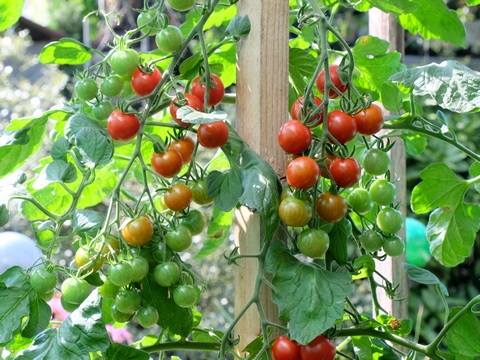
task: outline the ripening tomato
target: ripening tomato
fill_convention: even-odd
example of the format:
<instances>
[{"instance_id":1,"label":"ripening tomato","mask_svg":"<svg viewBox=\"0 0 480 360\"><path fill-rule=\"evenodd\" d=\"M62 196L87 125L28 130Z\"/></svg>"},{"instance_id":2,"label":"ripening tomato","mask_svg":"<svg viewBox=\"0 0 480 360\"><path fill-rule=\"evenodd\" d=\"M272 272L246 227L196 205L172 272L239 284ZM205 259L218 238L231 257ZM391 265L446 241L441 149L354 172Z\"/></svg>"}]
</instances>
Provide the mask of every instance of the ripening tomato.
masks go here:
<instances>
[{"instance_id":1,"label":"ripening tomato","mask_svg":"<svg viewBox=\"0 0 480 360\"><path fill-rule=\"evenodd\" d=\"M281 148L286 152L290 154L301 154L304 150L310 146L312 139L312 134L309 128L297 120L290 120L283 124L280 129L278 135L278 142Z\"/></svg>"},{"instance_id":2,"label":"ripening tomato","mask_svg":"<svg viewBox=\"0 0 480 360\"><path fill-rule=\"evenodd\" d=\"M192 183L190 185L193 197L193 201L199 205L207 205L211 204L214 200L213 198L208 195L208 191L206 181L205 179L202 179Z\"/></svg>"},{"instance_id":3,"label":"ripening tomato","mask_svg":"<svg viewBox=\"0 0 480 360\"><path fill-rule=\"evenodd\" d=\"M354 120L356 124L357 132L361 134L366 136L375 134L382 129L384 122L384 118L382 110L379 106L375 104L371 104L371 106L363 110L354 116Z\"/></svg>"},{"instance_id":4,"label":"ripening tomato","mask_svg":"<svg viewBox=\"0 0 480 360\"><path fill-rule=\"evenodd\" d=\"M140 127L140 122L136 114L126 114L122 112L118 109L117 109L112 112L108 118L107 123L107 129L111 137L116 140L123 142L127 142L135 138Z\"/></svg>"},{"instance_id":5,"label":"ripening tomato","mask_svg":"<svg viewBox=\"0 0 480 360\"><path fill-rule=\"evenodd\" d=\"M177 150L170 148L165 152L160 154L154 153L152 154L151 163L153 169L156 173L165 178L171 178L180 171L183 165L183 159L181 154Z\"/></svg>"},{"instance_id":6,"label":"ripening tomato","mask_svg":"<svg viewBox=\"0 0 480 360\"><path fill-rule=\"evenodd\" d=\"M316 200L316 211L318 216L325 221L332 223L337 222L344 218L347 213L348 207L346 200L341 195L337 194L333 194L328 191L320 193Z\"/></svg>"},{"instance_id":7,"label":"ripening tomato","mask_svg":"<svg viewBox=\"0 0 480 360\"><path fill-rule=\"evenodd\" d=\"M281 202L279 206L278 212L280 218L285 225L293 227L302 227L308 224L312 218L313 212L311 204L307 200L303 200L296 198L293 196L286 196Z\"/></svg>"},{"instance_id":8,"label":"ripening tomato","mask_svg":"<svg viewBox=\"0 0 480 360\"><path fill-rule=\"evenodd\" d=\"M152 93L155 88L160 81L162 76L159 70L155 67L152 72L145 73L137 69L133 73L131 81L132 88L135 93L140 96L146 96Z\"/></svg>"},{"instance_id":9,"label":"ripening tomato","mask_svg":"<svg viewBox=\"0 0 480 360\"><path fill-rule=\"evenodd\" d=\"M183 139L179 140L172 141L169 146L170 149L174 149L178 151L182 157L183 160L182 164L185 165L189 163L193 154L195 146L195 142L193 141L191 137L185 136Z\"/></svg>"},{"instance_id":10,"label":"ripening tomato","mask_svg":"<svg viewBox=\"0 0 480 360\"><path fill-rule=\"evenodd\" d=\"M345 93L348 88L348 84L343 84L338 75L338 65L329 65L329 71L330 79L333 84L341 93ZM325 71L323 68L316 79L316 85L321 94L324 94L325 88ZM329 88L329 98L334 99L340 96L333 88Z\"/></svg>"},{"instance_id":11,"label":"ripening tomato","mask_svg":"<svg viewBox=\"0 0 480 360\"><path fill-rule=\"evenodd\" d=\"M182 211L186 209L190 204L192 200L192 193L189 187L184 184L180 183L175 183L170 189L165 192L164 197L164 202L168 208L174 211Z\"/></svg>"},{"instance_id":12,"label":"ripening tomato","mask_svg":"<svg viewBox=\"0 0 480 360\"><path fill-rule=\"evenodd\" d=\"M286 175L287 181L289 185L295 188L304 189L308 189L316 185L320 174L320 168L317 162L312 158L303 156L295 159L289 164L286 171Z\"/></svg>"},{"instance_id":13,"label":"ripening tomato","mask_svg":"<svg viewBox=\"0 0 480 360\"><path fill-rule=\"evenodd\" d=\"M85 247L79 247L75 254L75 263L78 268L82 267L90 263L92 263L82 271L85 273L94 273L101 269L103 262L101 256L97 256L94 250L90 252Z\"/></svg>"},{"instance_id":14,"label":"ripening tomato","mask_svg":"<svg viewBox=\"0 0 480 360\"><path fill-rule=\"evenodd\" d=\"M178 125L182 126L187 127L192 124L184 122L176 116L178 109L182 106L188 106L198 111L204 111L203 102L199 98L191 94L185 93L183 95L186 103L180 106L175 105L177 104L181 105L176 97L171 103L170 102L169 111L173 119Z\"/></svg>"},{"instance_id":15,"label":"ripening tomato","mask_svg":"<svg viewBox=\"0 0 480 360\"><path fill-rule=\"evenodd\" d=\"M223 146L227 142L229 134L228 126L222 120L217 122L209 123L200 125L197 131L197 140L204 148L209 149L217 149Z\"/></svg>"},{"instance_id":16,"label":"ripening tomato","mask_svg":"<svg viewBox=\"0 0 480 360\"><path fill-rule=\"evenodd\" d=\"M332 177L336 184L340 187L346 188L351 187L359 181L361 173L361 169L359 164L356 159L352 158L343 159L341 158L335 158L331 163L329 170Z\"/></svg>"},{"instance_id":17,"label":"ripening tomato","mask_svg":"<svg viewBox=\"0 0 480 360\"><path fill-rule=\"evenodd\" d=\"M305 100L303 96L302 96L293 103L291 110L291 116L293 120L297 120L301 121L303 117L302 113L303 111L304 104L307 106L305 111L307 116L312 111L317 107L321 105L322 101L319 97L315 96L313 98L313 105L310 101L308 104L305 104ZM323 108L308 120L308 124L318 121L318 125L323 122Z\"/></svg>"},{"instance_id":18,"label":"ripening tomato","mask_svg":"<svg viewBox=\"0 0 480 360\"><path fill-rule=\"evenodd\" d=\"M323 165L321 165L321 171L320 175L325 178L329 179L330 177L327 171L327 169L329 169L332 162L337 157L327 152L325 152L324 156L322 156L326 158L323 161ZM320 158L322 157L317 157Z\"/></svg>"},{"instance_id":19,"label":"ripening tomato","mask_svg":"<svg viewBox=\"0 0 480 360\"><path fill-rule=\"evenodd\" d=\"M211 83L209 91L209 95L208 106L212 106L217 105L222 101L225 91L223 83L221 79L215 74L211 74ZM205 80L202 80L199 76L193 82L191 88L191 93L200 99L204 104L204 100L206 89Z\"/></svg>"},{"instance_id":20,"label":"ripening tomato","mask_svg":"<svg viewBox=\"0 0 480 360\"><path fill-rule=\"evenodd\" d=\"M340 110L334 110L328 114L328 130L331 136L337 140L340 144L344 144L350 141L355 137L356 133L356 125L354 120L352 116ZM329 139L333 144L333 140L329 138Z\"/></svg>"},{"instance_id":21,"label":"ripening tomato","mask_svg":"<svg viewBox=\"0 0 480 360\"><path fill-rule=\"evenodd\" d=\"M300 351L301 345L296 342L291 340L285 335L282 335L277 338L274 341L271 348L272 355L274 360L300 360Z\"/></svg>"},{"instance_id":22,"label":"ripening tomato","mask_svg":"<svg viewBox=\"0 0 480 360\"><path fill-rule=\"evenodd\" d=\"M302 346L300 352L301 356L301 360L333 360L336 355L336 348L335 344L331 339L327 338L322 335L318 335L314 340L312 340L309 344Z\"/></svg>"},{"instance_id":23,"label":"ripening tomato","mask_svg":"<svg viewBox=\"0 0 480 360\"><path fill-rule=\"evenodd\" d=\"M146 244L151 241L154 231L152 222L149 216L145 214L134 219L127 219L126 225L122 224L122 228L121 232L122 236L127 243L131 245L138 246L142 246Z\"/></svg>"}]
</instances>

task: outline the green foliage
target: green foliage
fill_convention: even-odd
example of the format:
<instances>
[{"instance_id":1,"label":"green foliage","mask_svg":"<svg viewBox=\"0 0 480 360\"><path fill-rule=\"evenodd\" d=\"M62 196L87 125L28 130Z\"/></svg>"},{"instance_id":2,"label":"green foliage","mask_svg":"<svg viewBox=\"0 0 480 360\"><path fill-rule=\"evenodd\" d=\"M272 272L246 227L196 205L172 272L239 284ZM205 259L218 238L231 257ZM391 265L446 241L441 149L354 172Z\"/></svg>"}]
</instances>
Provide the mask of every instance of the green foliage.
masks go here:
<instances>
[{"instance_id":1,"label":"green foliage","mask_svg":"<svg viewBox=\"0 0 480 360\"><path fill-rule=\"evenodd\" d=\"M22 13L24 2L23 0L0 0L0 31L4 31L16 23L20 17Z\"/></svg>"}]
</instances>

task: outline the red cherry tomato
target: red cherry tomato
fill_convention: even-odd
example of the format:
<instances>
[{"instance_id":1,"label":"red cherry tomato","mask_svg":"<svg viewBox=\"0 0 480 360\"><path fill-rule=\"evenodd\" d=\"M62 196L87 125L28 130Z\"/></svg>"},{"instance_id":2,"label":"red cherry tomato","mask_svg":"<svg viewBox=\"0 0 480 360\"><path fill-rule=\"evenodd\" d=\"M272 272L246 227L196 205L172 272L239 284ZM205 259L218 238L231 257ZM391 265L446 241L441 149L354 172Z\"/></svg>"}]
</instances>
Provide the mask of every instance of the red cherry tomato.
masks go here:
<instances>
[{"instance_id":1,"label":"red cherry tomato","mask_svg":"<svg viewBox=\"0 0 480 360\"><path fill-rule=\"evenodd\" d=\"M316 211L318 216L322 219L326 221L331 223L340 221L347 214L348 206L346 200L340 195L336 195L332 194L328 191L325 191L318 196L316 200Z\"/></svg>"},{"instance_id":2,"label":"red cherry tomato","mask_svg":"<svg viewBox=\"0 0 480 360\"><path fill-rule=\"evenodd\" d=\"M197 140L204 148L209 149L216 149L222 147L227 142L229 133L227 125L222 121L215 122L206 124L201 124L198 129L197 134Z\"/></svg>"},{"instance_id":3,"label":"red cherry tomato","mask_svg":"<svg viewBox=\"0 0 480 360\"><path fill-rule=\"evenodd\" d=\"M186 101L188 102L184 105L188 106L198 111L203 111L203 102L197 97L191 94L187 93L183 95ZM182 126L187 127L191 125L190 123L186 123L182 121L176 116L177 112L177 111L181 106L180 107L174 104L179 102L175 98L171 103L169 109L171 115L173 119L177 124Z\"/></svg>"},{"instance_id":4,"label":"red cherry tomato","mask_svg":"<svg viewBox=\"0 0 480 360\"><path fill-rule=\"evenodd\" d=\"M108 118L107 123L107 129L111 137L116 140L123 142L127 142L135 138L140 126L140 122L138 118L135 114L126 114L117 109L112 112Z\"/></svg>"},{"instance_id":5,"label":"red cherry tomato","mask_svg":"<svg viewBox=\"0 0 480 360\"><path fill-rule=\"evenodd\" d=\"M378 105L371 104L371 106L363 110L354 116L354 120L356 124L357 132L361 134L366 136L375 134L382 129L384 122L384 118L382 110Z\"/></svg>"},{"instance_id":6,"label":"red cherry tomato","mask_svg":"<svg viewBox=\"0 0 480 360\"><path fill-rule=\"evenodd\" d=\"M319 335L307 345L301 347L300 353L301 355L301 360L334 360L336 353L336 348L335 344L332 340L327 338L322 335Z\"/></svg>"},{"instance_id":7,"label":"red cherry tomato","mask_svg":"<svg viewBox=\"0 0 480 360\"><path fill-rule=\"evenodd\" d=\"M137 69L133 73L131 81L132 88L135 93L140 96L145 96L150 94L154 90L156 86L160 81L162 77L160 71L156 68L154 68L152 73L144 73Z\"/></svg>"},{"instance_id":8,"label":"red cherry tomato","mask_svg":"<svg viewBox=\"0 0 480 360\"><path fill-rule=\"evenodd\" d=\"M303 95L293 103L291 110L291 115L292 119L302 121L302 113L305 102ZM313 100L313 104L311 103L307 104L306 114L309 114L314 108L319 106L323 102L318 96L314 96ZM323 107L320 111L308 120L308 123L319 121L320 125L323 121Z\"/></svg>"},{"instance_id":9,"label":"red cherry tomato","mask_svg":"<svg viewBox=\"0 0 480 360\"><path fill-rule=\"evenodd\" d=\"M286 335L282 335L276 338L272 345L271 349L274 360L300 360L300 345L295 341L290 340Z\"/></svg>"},{"instance_id":10,"label":"red cherry tomato","mask_svg":"<svg viewBox=\"0 0 480 360\"><path fill-rule=\"evenodd\" d=\"M311 143L312 139L312 134L309 128L297 120L290 120L283 124L280 129L278 135L278 142L281 148L286 152L292 154L299 154L305 150Z\"/></svg>"},{"instance_id":11,"label":"red cherry tomato","mask_svg":"<svg viewBox=\"0 0 480 360\"><path fill-rule=\"evenodd\" d=\"M351 187L359 181L361 173L361 168L359 164L356 159L352 158L343 159L341 158L335 158L331 163L329 170L331 174L333 179L338 186L345 188Z\"/></svg>"},{"instance_id":12,"label":"red cherry tomato","mask_svg":"<svg viewBox=\"0 0 480 360\"><path fill-rule=\"evenodd\" d=\"M211 106L219 104L222 101L225 91L223 83L219 77L215 74L211 74L211 86L209 90L209 96L208 105ZM200 99L204 104L204 99L206 88L205 83L200 83L202 78L198 77L193 81L191 89L191 93Z\"/></svg>"},{"instance_id":13,"label":"red cherry tomato","mask_svg":"<svg viewBox=\"0 0 480 360\"><path fill-rule=\"evenodd\" d=\"M166 178L170 178L180 171L183 165L183 159L181 154L177 150L173 149L168 149L167 151L161 154L153 153L151 160L151 164L154 171L161 176Z\"/></svg>"},{"instance_id":14,"label":"red cherry tomato","mask_svg":"<svg viewBox=\"0 0 480 360\"><path fill-rule=\"evenodd\" d=\"M348 142L354 138L356 134L356 126L354 118L350 115L340 110L334 110L328 114L328 129L332 137L334 137L340 144L344 144ZM330 138L329 141L333 142Z\"/></svg>"},{"instance_id":15,"label":"red cherry tomato","mask_svg":"<svg viewBox=\"0 0 480 360\"><path fill-rule=\"evenodd\" d=\"M192 200L192 193L189 187L181 183L177 183L164 193L164 201L168 208L174 211L181 211L186 209L190 204Z\"/></svg>"},{"instance_id":16,"label":"red cherry tomato","mask_svg":"<svg viewBox=\"0 0 480 360\"><path fill-rule=\"evenodd\" d=\"M316 161L309 157L298 157L291 162L288 166L286 171L286 175L287 181L290 186L301 189L308 189L316 185L320 174L320 168Z\"/></svg>"},{"instance_id":17,"label":"red cherry tomato","mask_svg":"<svg viewBox=\"0 0 480 360\"><path fill-rule=\"evenodd\" d=\"M341 93L345 93L348 88L348 84L343 84L340 79L337 72L338 68L338 65L330 65L329 68L330 79L333 84ZM325 88L325 72L323 68L318 76L316 81L316 85L320 93L324 94ZM329 88L329 98L334 99L340 96L333 88Z\"/></svg>"},{"instance_id":18,"label":"red cherry tomato","mask_svg":"<svg viewBox=\"0 0 480 360\"><path fill-rule=\"evenodd\" d=\"M185 165L189 163L193 154L193 153L195 146L195 142L189 137L187 136L180 140L172 141L169 146L170 149L174 149L178 151L181 155L183 160L183 165Z\"/></svg>"}]
</instances>

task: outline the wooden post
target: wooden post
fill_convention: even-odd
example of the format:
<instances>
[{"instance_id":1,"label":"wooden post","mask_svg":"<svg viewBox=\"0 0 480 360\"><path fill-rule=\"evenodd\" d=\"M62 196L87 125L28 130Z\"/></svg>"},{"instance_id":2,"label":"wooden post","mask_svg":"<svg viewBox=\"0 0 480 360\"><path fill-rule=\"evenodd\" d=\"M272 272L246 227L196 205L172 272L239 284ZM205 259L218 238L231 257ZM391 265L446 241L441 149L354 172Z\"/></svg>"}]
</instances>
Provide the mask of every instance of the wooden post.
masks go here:
<instances>
[{"instance_id":1,"label":"wooden post","mask_svg":"<svg viewBox=\"0 0 480 360\"><path fill-rule=\"evenodd\" d=\"M388 41L390 45L389 51L395 50L404 55L404 31L396 20L394 15L385 13L376 8L372 8L369 12L369 34ZM404 216L406 216L406 158L404 145L402 141L397 141L390 153L392 160L391 170L392 178L400 180L395 183L397 188L397 197L396 201L401 201L401 210ZM394 286L399 285L397 292L397 298L406 298L408 293L407 284L406 273L402 265L405 261L405 255L393 258L389 257L384 261L376 264L377 268ZM408 318L408 306L407 301L393 301L386 296L383 289L379 289L377 296L382 307L392 315L401 319ZM402 239L406 240L405 226L398 234ZM377 278L380 283L382 280Z\"/></svg>"},{"instance_id":2,"label":"wooden post","mask_svg":"<svg viewBox=\"0 0 480 360\"><path fill-rule=\"evenodd\" d=\"M237 129L240 135L254 151L261 155L275 170L280 176L284 176L286 156L276 142L278 131L282 124L288 120L288 45L289 33L288 26L289 4L284 0L243 0L238 2L238 15L248 15L251 23L251 32L238 43L237 52ZM251 213L246 207L236 211L236 242L240 249L240 254L255 254L259 252L263 239L260 215ZM235 284L235 308L237 313L250 298L257 270L257 259L243 259L237 268ZM241 337L238 347L240 351L257 336L262 333L257 309L253 305L237 325L235 335ZM276 322L277 316L277 306L271 302L270 290L264 287L261 297L267 318Z\"/></svg>"}]
</instances>

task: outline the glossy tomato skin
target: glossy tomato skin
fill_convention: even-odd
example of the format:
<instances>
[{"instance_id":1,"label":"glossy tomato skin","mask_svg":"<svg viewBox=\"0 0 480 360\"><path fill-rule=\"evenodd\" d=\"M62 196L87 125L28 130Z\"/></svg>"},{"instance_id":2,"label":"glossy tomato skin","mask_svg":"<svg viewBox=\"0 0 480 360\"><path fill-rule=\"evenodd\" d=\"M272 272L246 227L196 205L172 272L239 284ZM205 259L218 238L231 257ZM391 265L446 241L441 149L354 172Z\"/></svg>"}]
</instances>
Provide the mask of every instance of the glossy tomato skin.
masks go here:
<instances>
[{"instance_id":1,"label":"glossy tomato skin","mask_svg":"<svg viewBox=\"0 0 480 360\"><path fill-rule=\"evenodd\" d=\"M297 245L301 253L312 258L319 258L325 254L329 247L330 243L330 239L328 233L321 229L314 229L310 228L302 231L299 235L297 239Z\"/></svg>"},{"instance_id":2,"label":"glossy tomato skin","mask_svg":"<svg viewBox=\"0 0 480 360\"><path fill-rule=\"evenodd\" d=\"M122 290L115 296L115 305L118 310L119 311L125 314L132 314L140 308L142 298L140 294L136 291L128 290Z\"/></svg>"},{"instance_id":3,"label":"glossy tomato skin","mask_svg":"<svg viewBox=\"0 0 480 360\"><path fill-rule=\"evenodd\" d=\"M322 335L318 335L314 340L312 340L309 344L302 346L300 352L301 356L301 360L334 360L336 353L336 348L335 344L332 340L327 338Z\"/></svg>"},{"instance_id":4,"label":"glossy tomato skin","mask_svg":"<svg viewBox=\"0 0 480 360\"><path fill-rule=\"evenodd\" d=\"M90 285L85 280L81 279L71 278L67 278L62 284L61 288L62 296L68 303L75 304L80 304L87 298L90 293Z\"/></svg>"},{"instance_id":5,"label":"glossy tomato skin","mask_svg":"<svg viewBox=\"0 0 480 360\"><path fill-rule=\"evenodd\" d=\"M313 159L309 157L298 157L291 162L288 166L286 171L286 175L287 181L292 187L306 190L316 185L320 174L320 168L317 162Z\"/></svg>"},{"instance_id":6,"label":"glossy tomato skin","mask_svg":"<svg viewBox=\"0 0 480 360\"><path fill-rule=\"evenodd\" d=\"M347 200L348 205L356 212L359 214L366 214L372 209L374 204L371 198L369 191L363 188L356 188L348 195Z\"/></svg>"},{"instance_id":7,"label":"glossy tomato skin","mask_svg":"<svg viewBox=\"0 0 480 360\"><path fill-rule=\"evenodd\" d=\"M194 6L195 0L167 0L170 5L174 10L181 11L187 11L191 9Z\"/></svg>"},{"instance_id":8,"label":"glossy tomato skin","mask_svg":"<svg viewBox=\"0 0 480 360\"><path fill-rule=\"evenodd\" d=\"M362 246L366 251L371 252L375 252L379 250L383 246L384 240L382 236L377 232L372 229L369 229L360 235L359 240Z\"/></svg>"},{"instance_id":9,"label":"glossy tomato skin","mask_svg":"<svg viewBox=\"0 0 480 360\"><path fill-rule=\"evenodd\" d=\"M208 196L208 191L206 181L205 179L202 179L191 184L191 189L193 197L193 201L199 205L207 205L211 204L214 200L212 197Z\"/></svg>"},{"instance_id":10,"label":"glossy tomato skin","mask_svg":"<svg viewBox=\"0 0 480 360\"><path fill-rule=\"evenodd\" d=\"M274 360L300 360L300 350L301 346L295 341L290 340L286 335L282 335L277 338L274 341L271 348L272 355Z\"/></svg>"},{"instance_id":11,"label":"glossy tomato skin","mask_svg":"<svg viewBox=\"0 0 480 360\"><path fill-rule=\"evenodd\" d=\"M331 194L328 190L318 195L316 202L316 211L318 216L325 221L332 223L337 222L344 218L347 213L348 207L346 200L340 195Z\"/></svg>"},{"instance_id":12,"label":"glossy tomato skin","mask_svg":"<svg viewBox=\"0 0 480 360\"><path fill-rule=\"evenodd\" d=\"M97 94L98 90L98 86L94 80L89 78L84 78L76 83L74 89L76 94L78 98L84 101L88 101L93 99Z\"/></svg>"},{"instance_id":13,"label":"glossy tomato skin","mask_svg":"<svg viewBox=\"0 0 480 360\"><path fill-rule=\"evenodd\" d=\"M180 279L181 271L178 265L174 262L168 261L170 262L165 262L157 265L154 270L154 280L160 285L164 287L169 287L177 283Z\"/></svg>"},{"instance_id":14,"label":"glossy tomato skin","mask_svg":"<svg viewBox=\"0 0 480 360\"><path fill-rule=\"evenodd\" d=\"M35 269L30 278L30 283L33 289L39 293L44 294L52 291L57 283L57 277L54 272L49 271L44 267L40 267Z\"/></svg>"},{"instance_id":15,"label":"glossy tomato skin","mask_svg":"<svg viewBox=\"0 0 480 360\"><path fill-rule=\"evenodd\" d=\"M109 63L113 71L118 75L127 77L132 75L137 68L139 62L139 58L138 54L135 50L131 49L125 50L118 50L113 53L110 57Z\"/></svg>"},{"instance_id":16,"label":"glossy tomato skin","mask_svg":"<svg viewBox=\"0 0 480 360\"><path fill-rule=\"evenodd\" d=\"M170 189L165 192L164 197L164 201L168 208L174 211L182 211L186 209L190 204L192 200L192 193L189 187L184 184L180 183L175 183Z\"/></svg>"},{"instance_id":17,"label":"glossy tomato skin","mask_svg":"<svg viewBox=\"0 0 480 360\"><path fill-rule=\"evenodd\" d=\"M340 110L334 110L328 114L328 130L331 136L337 140L340 144L344 144L352 140L355 136L357 132L355 122L352 116ZM329 138L330 141L333 142L333 140Z\"/></svg>"},{"instance_id":18,"label":"glossy tomato skin","mask_svg":"<svg viewBox=\"0 0 480 360\"><path fill-rule=\"evenodd\" d=\"M169 149L165 152L160 154L154 153L152 154L151 163L153 169L156 173L165 178L170 178L180 171L183 165L183 159L181 154L177 150L173 149Z\"/></svg>"},{"instance_id":19,"label":"glossy tomato skin","mask_svg":"<svg viewBox=\"0 0 480 360\"><path fill-rule=\"evenodd\" d=\"M115 109L110 115L107 120L107 129L111 137L116 140L122 142L127 142L135 138L140 127L140 122L136 114L126 114L122 112L118 109Z\"/></svg>"},{"instance_id":20,"label":"glossy tomato skin","mask_svg":"<svg viewBox=\"0 0 480 360\"><path fill-rule=\"evenodd\" d=\"M124 261L114 265L110 265L108 269L108 277L111 283L119 287L122 287L129 284L132 280L132 274L133 272L131 266L128 262Z\"/></svg>"},{"instance_id":21,"label":"glossy tomato skin","mask_svg":"<svg viewBox=\"0 0 480 360\"><path fill-rule=\"evenodd\" d=\"M291 116L293 120L297 120L301 121L303 117L302 114L303 108L305 104L305 99L303 95L293 103L291 110ZM308 120L308 124L318 121L319 126L323 121L323 107L320 111ZM312 110L313 112L314 107L321 105L322 101L318 96L314 96L313 100L313 104L310 103L311 110L307 107L306 114L308 115Z\"/></svg>"},{"instance_id":22,"label":"glossy tomato skin","mask_svg":"<svg viewBox=\"0 0 480 360\"><path fill-rule=\"evenodd\" d=\"M389 205L395 200L397 192L396 187L393 183L390 182L385 179L376 179L371 185L369 191L371 197L374 203L384 206Z\"/></svg>"},{"instance_id":23,"label":"glossy tomato skin","mask_svg":"<svg viewBox=\"0 0 480 360\"><path fill-rule=\"evenodd\" d=\"M201 124L198 129L197 134L197 140L204 148L209 149L217 149L223 146L227 142L229 134L228 126L222 121L215 122L206 124Z\"/></svg>"},{"instance_id":24,"label":"glossy tomato skin","mask_svg":"<svg viewBox=\"0 0 480 360\"><path fill-rule=\"evenodd\" d=\"M203 103L199 98L191 94L186 93L182 95L184 96L184 97L187 102L182 106L188 106L198 111L202 111L204 110ZM178 99L175 98L171 103L169 107L169 111L174 121L179 125L184 127L188 127L192 124L184 122L176 116L177 112L177 111L181 106L174 105L177 103L178 105Z\"/></svg>"},{"instance_id":25,"label":"glossy tomato skin","mask_svg":"<svg viewBox=\"0 0 480 360\"><path fill-rule=\"evenodd\" d=\"M209 96L208 105L211 106L218 105L222 101L225 91L223 83L221 79L215 74L211 74L211 86L209 90ZM206 89L206 85L201 83L201 79L202 78L198 77L193 81L191 89L191 93L200 99L204 104L204 100Z\"/></svg>"},{"instance_id":26,"label":"glossy tomato skin","mask_svg":"<svg viewBox=\"0 0 480 360\"><path fill-rule=\"evenodd\" d=\"M352 158L343 159L341 158L335 158L331 163L329 170L331 174L333 179L338 186L345 188L351 187L359 181L361 173L361 169L359 164L356 159Z\"/></svg>"},{"instance_id":27,"label":"glossy tomato skin","mask_svg":"<svg viewBox=\"0 0 480 360\"><path fill-rule=\"evenodd\" d=\"M384 251L388 256L395 257L399 256L403 254L405 250L405 243L403 239L396 235L385 239L383 245L383 249Z\"/></svg>"},{"instance_id":28,"label":"glossy tomato skin","mask_svg":"<svg viewBox=\"0 0 480 360\"><path fill-rule=\"evenodd\" d=\"M348 84L343 84L340 79L338 75L338 65L330 65L329 70L330 78L335 87L342 93L345 93L348 88ZM320 92L320 93L324 94L325 88L325 72L323 68L316 79L316 84L317 88ZM329 91L329 98L334 99L340 96L332 87Z\"/></svg>"},{"instance_id":29,"label":"glossy tomato skin","mask_svg":"<svg viewBox=\"0 0 480 360\"><path fill-rule=\"evenodd\" d=\"M157 12L155 8L150 10L141 12L137 18L137 25L143 33L149 35L149 36L157 34L162 28L162 20L156 17Z\"/></svg>"},{"instance_id":30,"label":"glossy tomato skin","mask_svg":"<svg viewBox=\"0 0 480 360\"><path fill-rule=\"evenodd\" d=\"M124 80L118 75L114 74L105 78L100 85L100 89L102 93L106 96L110 98L115 98L119 96L122 92L124 88Z\"/></svg>"},{"instance_id":31,"label":"glossy tomato skin","mask_svg":"<svg viewBox=\"0 0 480 360\"><path fill-rule=\"evenodd\" d=\"M182 252L188 249L192 243L192 236L189 229L185 225L180 224L176 229L166 232L165 236L166 242L169 248L173 251L178 252Z\"/></svg>"},{"instance_id":32,"label":"glossy tomato skin","mask_svg":"<svg viewBox=\"0 0 480 360\"><path fill-rule=\"evenodd\" d=\"M366 173L373 176L378 176L382 175L386 173L390 167L391 161L390 155L384 151L379 149L369 149L365 154L363 162L363 167Z\"/></svg>"},{"instance_id":33,"label":"glossy tomato skin","mask_svg":"<svg viewBox=\"0 0 480 360\"><path fill-rule=\"evenodd\" d=\"M169 146L170 149L173 149L178 151L182 157L183 161L181 164L186 165L191 162L190 161L192 157L194 151L195 145L195 143L191 137L186 136L186 137L182 138L184 139L172 141Z\"/></svg>"},{"instance_id":34,"label":"glossy tomato skin","mask_svg":"<svg viewBox=\"0 0 480 360\"><path fill-rule=\"evenodd\" d=\"M164 52L169 53L173 52L177 50L181 47L183 40L183 36L181 30L177 27L173 25L169 25L156 34L155 41L157 46L160 50Z\"/></svg>"},{"instance_id":35,"label":"glossy tomato skin","mask_svg":"<svg viewBox=\"0 0 480 360\"><path fill-rule=\"evenodd\" d=\"M302 227L308 224L312 218L313 212L312 207L308 201L295 198L294 196L287 196L280 203L278 211L280 219L284 222L285 225L293 227Z\"/></svg>"},{"instance_id":36,"label":"glossy tomato skin","mask_svg":"<svg viewBox=\"0 0 480 360\"><path fill-rule=\"evenodd\" d=\"M389 207L383 207L377 215L376 222L379 229L385 233L389 234L393 234L399 231L403 227L404 223L403 214L399 210Z\"/></svg>"},{"instance_id":37,"label":"glossy tomato skin","mask_svg":"<svg viewBox=\"0 0 480 360\"><path fill-rule=\"evenodd\" d=\"M153 234L154 230L152 222L148 215L143 215L129 221L123 228L121 232L122 236L127 243L131 245L138 246L142 246L146 244L151 241Z\"/></svg>"},{"instance_id":38,"label":"glossy tomato skin","mask_svg":"<svg viewBox=\"0 0 480 360\"><path fill-rule=\"evenodd\" d=\"M156 324L158 323L159 317L158 310L153 306L145 306L147 307L142 307L136 314L139 325L143 327L144 328L150 328Z\"/></svg>"},{"instance_id":39,"label":"glossy tomato skin","mask_svg":"<svg viewBox=\"0 0 480 360\"><path fill-rule=\"evenodd\" d=\"M75 263L78 268L84 266L91 261L93 261L93 263L83 270L83 273L94 273L101 269L103 262L101 256L97 256L94 251L89 253L88 249L83 247L79 247L75 254Z\"/></svg>"},{"instance_id":40,"label":"glossy tomato skin","mask_svg":"<svg viewBox=\"0 0 480 360\"><path fill-rule=\"evenodd\" d=\"M159 70L155 67L151 73L144 73L138 69L135 70L132 76L131 82L132 88L135 93L140 96L144 96L148 95L152 93L156 86L161 80L162 76Z\"/></svg>"},{"instance_id":41,"label":"glossy tomato skin","mask_svg":"<svg viewBox=\"0 0 480 360\"><path fill-rule=\"evenodd\" d=\"M190 231L192 235L198 235L202 233L207 223L207 219L203 213L196 209L191 209L188 213L184 219L182 219L181 224L187 227Z\"/></svg>"},{"instance_id":42,"label":"glossy tomato skin","mask_svg":"<svg viewBox=\"0 0 480 360\"><path fill-rule=\"evenodd\" d=\"M371 104L371 106L354 115L354 119L356 124L357 132L361 134L366 136L375 134L382 129L384 122L384 118L382 109L376 104Z\"/></svg>"},{"instance_id":43,"label":"glossy tomato skin","mask_svg":"<svg viewBox=\"0 0 480 360\"><path fill-rule=\"evenodd\" d=\"M180 285L174 288L173 294L173 298L175 303L180 307L184 308L188 308L192 306L196 303L197 299L197 291L195 287L191 285Z\"/></svg>"},{"instance_id":44,"label":"glossy tomato skin","mask_svg":"<svg viewBox=\"0 0 480 360\"><path fill-rule=\"evenodd\" d=\"M278 136L278 142L281 148L286 152L290 154L298 154L302 153L305 149L309 147L312 141L312 134L309 128L297 120L290 120L282 125L279 131Z\"/></svg>"},{"instance_id":45,"label":"glossy tomato skin","mask_svg":"<svg viewBox=\"0 0 480 360\"><path fill-rule=\"evenodd\" d=\"M106 100L103 100L93 105L92 110L92 114L95 119L101 121L107 120L110 115L114 110L114 106L113 105L110 101Z\"/></svg>"}]
</instances>

